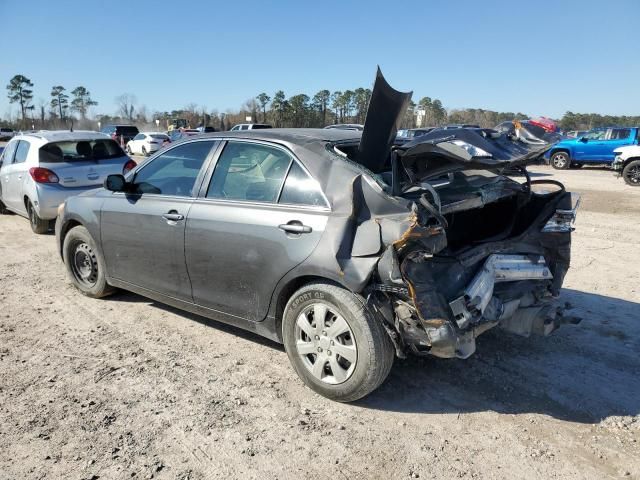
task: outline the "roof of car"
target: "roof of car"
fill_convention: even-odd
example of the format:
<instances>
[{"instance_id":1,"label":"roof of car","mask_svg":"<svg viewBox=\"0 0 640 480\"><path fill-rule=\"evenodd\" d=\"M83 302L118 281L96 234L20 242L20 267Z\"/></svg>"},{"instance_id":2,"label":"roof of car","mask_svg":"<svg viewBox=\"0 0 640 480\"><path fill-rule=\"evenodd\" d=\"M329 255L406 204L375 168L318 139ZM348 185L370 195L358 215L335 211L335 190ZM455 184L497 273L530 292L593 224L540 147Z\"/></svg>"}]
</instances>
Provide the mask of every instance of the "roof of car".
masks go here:
<instances>
[{"instance_id":1,"label":"roof of car","mask_svg":"<svg viewBox=\"0 0 640 480\"><path fill-rule=\"evenodd\" d=\"M302 128L274 128L270 129L262 129L220 132L203 133L198 137L203 138L215 138L224 137L243 138L297 144L309 143L310 141L327 142L334 142L350 140L359 140L361 133L359 131L336 129Z\"/></svg>"},{"instance_id":2,"label":"roof of car","mask_svg":"<svg viewBox=\"0 0 640 480\"><path fill-rule=\"evenodd\" d=\"M111 138L107 135L96 131L71 131L67 130L49 131L41 131L30 133L24 133L20 134L15 138L22 136L36 137L46 142L67 141L102 139Z\"/></svg>"}]
</instances>

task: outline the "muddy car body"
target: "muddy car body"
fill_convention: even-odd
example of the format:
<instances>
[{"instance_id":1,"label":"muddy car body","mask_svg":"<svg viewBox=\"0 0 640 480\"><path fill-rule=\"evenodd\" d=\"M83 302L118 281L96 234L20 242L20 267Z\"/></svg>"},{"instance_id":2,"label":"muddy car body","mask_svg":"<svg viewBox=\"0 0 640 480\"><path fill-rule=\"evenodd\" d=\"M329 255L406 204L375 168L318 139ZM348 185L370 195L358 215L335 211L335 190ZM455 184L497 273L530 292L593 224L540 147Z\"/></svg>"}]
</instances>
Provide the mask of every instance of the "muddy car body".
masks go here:
<instances>
[{"instance_id":1,"label":"muddy car body","mask_svg":"<svg viewBox=\"0 0 640 480\"><path fill-rule=\"evenodd\" d=\"M283 343L296 371L311 388L340 402L359 399L380 385L389 372L394 356L404 357L407 353L466 358L475 351L475 337L496 325L521 335L546 334L569 320L553 305L570 262L571 224L575 216L575 198L556 182L533 182L523 165L539 157L548 146L543 140L479 129L436 130L400 147L392 147L396 128L411 95L393 91L379 74L371 103L387 113L377 117L368 114L364 133L331 129L279 129L210 134L173 145L123 178L111 177L104 190L69 199L60 209L56 230L58 245L72 280L83 293L99 298L117 286L208 317L230 323ZM198 143L205 153L190 189L177 196L146 193L136 185L147 167L181 146ZM245 162L253 153L237 153L248 145L287 157L286 169L270 194L273 171L260 176L261 180L243 190L247 198L236 198L236 186L224 193L217 175L233 175L258 168ZM287 193L295 169L300 196ZM238 158L244 159L240 169L230 168ZM270 156L268 162L269 169L278 164ZM521 174L516 181L505 173Z\"/></svg>"}]
</instances>

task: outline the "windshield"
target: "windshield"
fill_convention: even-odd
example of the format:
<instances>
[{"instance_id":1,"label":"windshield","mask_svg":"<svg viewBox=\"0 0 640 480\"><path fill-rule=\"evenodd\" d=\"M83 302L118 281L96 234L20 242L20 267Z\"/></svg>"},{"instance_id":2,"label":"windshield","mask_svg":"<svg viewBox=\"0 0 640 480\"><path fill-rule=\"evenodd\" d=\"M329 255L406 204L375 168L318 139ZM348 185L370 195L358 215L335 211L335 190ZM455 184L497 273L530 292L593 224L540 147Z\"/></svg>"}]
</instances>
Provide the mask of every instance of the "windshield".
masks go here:
<instances>
[{"instance_id":1,"label":"windshield","mask_svg":"<svg viewBox=\"0 0 640 480\"><path fill-rule=\"evenodd\" d=\"M92 160L95 161L116 158L125 156L124 152L116 142L110 139L97 139L95 140L65 141L46 144L40 148L39 156L41 163L64 162L68 162Z\"/></svg>"}]
</instances>

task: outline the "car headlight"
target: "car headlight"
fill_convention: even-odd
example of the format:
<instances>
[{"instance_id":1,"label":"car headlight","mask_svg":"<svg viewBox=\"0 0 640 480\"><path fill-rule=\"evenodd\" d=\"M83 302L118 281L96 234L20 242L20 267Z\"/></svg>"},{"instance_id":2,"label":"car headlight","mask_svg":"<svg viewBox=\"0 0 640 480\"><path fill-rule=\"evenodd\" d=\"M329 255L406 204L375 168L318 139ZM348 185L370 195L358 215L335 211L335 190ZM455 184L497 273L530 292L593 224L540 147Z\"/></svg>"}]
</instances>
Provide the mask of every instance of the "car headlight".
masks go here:
<instances>
[{"instance_id":1,"label":"car headlight","mask_svg":"<svg viewBox=\"0 0 640 480\"><path fill-rule=\"evenodd\" d=\"M493 155L480 148L468 143L461 140L452 140L448 142L464 149L467 153L473 157L478 157L491 158Z\"/></svg>"}]
</instances>

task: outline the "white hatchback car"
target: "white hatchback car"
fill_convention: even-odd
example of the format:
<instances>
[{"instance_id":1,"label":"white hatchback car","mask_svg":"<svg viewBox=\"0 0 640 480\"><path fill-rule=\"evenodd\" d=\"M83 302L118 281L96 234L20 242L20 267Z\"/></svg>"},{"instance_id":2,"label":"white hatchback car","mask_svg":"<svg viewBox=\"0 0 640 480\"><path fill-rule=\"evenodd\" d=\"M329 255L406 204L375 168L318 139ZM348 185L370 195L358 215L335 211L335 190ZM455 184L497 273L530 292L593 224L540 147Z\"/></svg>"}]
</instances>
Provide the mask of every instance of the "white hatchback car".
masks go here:
<instances>
[{"instance_id":1,"label":"white hatchback car","mask_svg":"<svg viewBox=\"0 0 640 480\"><path fill-rule=\"evenodd\" d=\"M165 134L156 132L140 132L131 140L127 143L126 148L128 155L139 154L146 156L159 150L163 147L164 144L169 142L169 136Z\"/></svg>"},{"instance_id":2,"label":"white hatchback car","mask_svg":"<svg viewBox=\"0 0 640 480\"><path fill-rule=\"evenodd\" d=\"M101 186L109 174L124 174L136 166L135 162L128 157L117 143L105 134L89 131L48 131L28 134L18 134L9 142L0 156L0 214L10 211L29 218L34 233L46 233L57 216L58 206L70 197Z\"/></svg>"}]
</instances>

